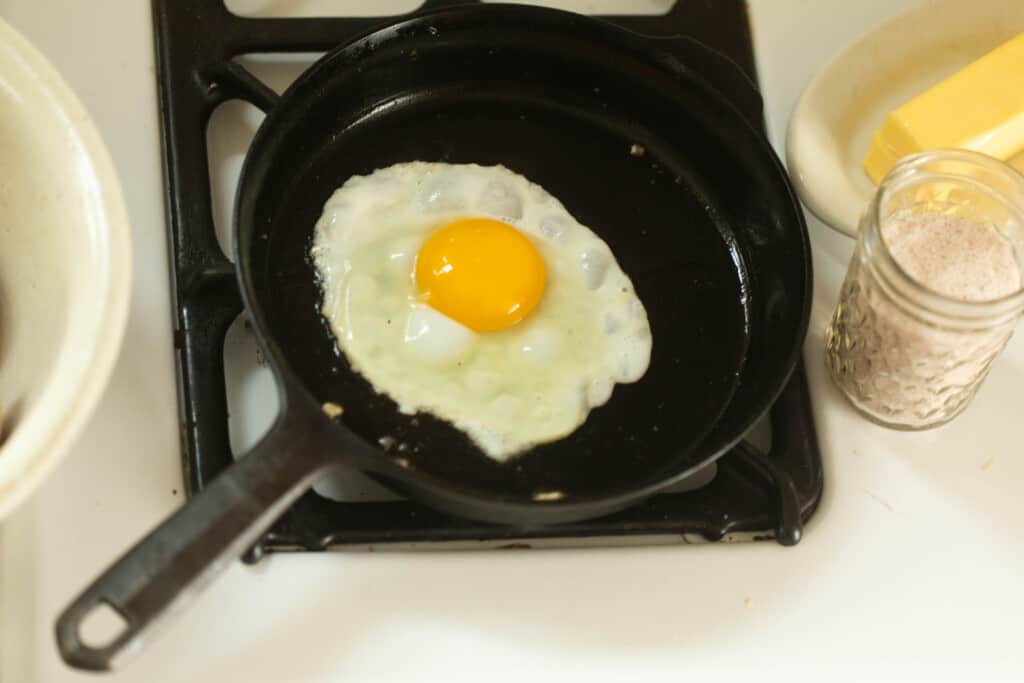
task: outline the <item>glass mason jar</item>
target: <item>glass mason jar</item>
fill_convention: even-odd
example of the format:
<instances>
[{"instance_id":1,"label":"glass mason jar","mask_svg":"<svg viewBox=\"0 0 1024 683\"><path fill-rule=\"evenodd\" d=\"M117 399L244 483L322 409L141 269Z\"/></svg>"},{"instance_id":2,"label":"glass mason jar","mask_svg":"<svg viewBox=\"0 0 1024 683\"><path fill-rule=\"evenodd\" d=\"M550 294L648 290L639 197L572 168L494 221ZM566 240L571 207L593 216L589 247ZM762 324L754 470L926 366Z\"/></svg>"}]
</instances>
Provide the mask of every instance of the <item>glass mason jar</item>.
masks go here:
<instances>
[{"instance_id":1,"label":"glass mason jar","mask_svg":"<svg viewBox=\"0 0 1024 683\"><path fill-rule=\"evenodd\" d=\"M980 153L941 149L905 158L884 178L861 221L857 245L825 337L826 363L836 384L860 412L886 426L903 429L922 429L946 423L964 410L983 382L995 357L1003 350L1024 310L1024 292L1019 283L1024 277L1024 177L1006 164ZM994 228L1013 250L1012 263L1000 271L1005 285L1007 274L1016 277L1016 291L988 300L949 296L914 278L895 257L883 234L888 232L887 221L904 220L908 215L920 220L967 219L982 229ZM1002 250L1004 267L1009 261L1001 241L988 236ZM917 244L918 255L936 244ZM948 249L935 258L951 258Z\"/></svg>"}]
</instances>

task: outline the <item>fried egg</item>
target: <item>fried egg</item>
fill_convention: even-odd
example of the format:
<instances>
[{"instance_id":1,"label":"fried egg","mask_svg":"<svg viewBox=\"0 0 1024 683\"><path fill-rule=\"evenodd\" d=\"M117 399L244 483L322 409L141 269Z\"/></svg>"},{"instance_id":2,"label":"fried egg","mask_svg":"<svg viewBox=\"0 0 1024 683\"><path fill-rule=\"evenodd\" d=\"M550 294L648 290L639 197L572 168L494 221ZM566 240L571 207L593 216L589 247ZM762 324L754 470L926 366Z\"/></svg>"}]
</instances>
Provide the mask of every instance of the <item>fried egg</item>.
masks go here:
<instances>
[{"instance_id":1,"label":"fried egg","mask_svg":"<svg viewBox=\"0 0 1024 683\"><path fill-rule=\"evenodd\" d=\"M502 462L539 444L560 439L581 426L592 409L609 401L615 384L638 381L648 368L653 340L646 311L606 242L573 218L556 198L524 177L501 166L409 162L351 178L331 195L316 226L311 254L323 295L321 311L351 367L407 414L428 412L460 428L489 456Z\"/></svg>"}]
</instances>

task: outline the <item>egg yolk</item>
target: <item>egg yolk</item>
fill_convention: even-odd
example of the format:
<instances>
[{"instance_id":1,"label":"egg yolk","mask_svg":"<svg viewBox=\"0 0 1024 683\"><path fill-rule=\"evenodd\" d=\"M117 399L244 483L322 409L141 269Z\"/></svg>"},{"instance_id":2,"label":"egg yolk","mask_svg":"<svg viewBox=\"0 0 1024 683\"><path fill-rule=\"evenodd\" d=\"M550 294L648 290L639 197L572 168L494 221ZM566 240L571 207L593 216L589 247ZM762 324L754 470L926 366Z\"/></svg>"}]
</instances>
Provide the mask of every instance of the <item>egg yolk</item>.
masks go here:
<instances>
[{"instance_id":1,"label":"egg yolk","mask_svg":"<svg viewBox=\"0 0 1024 683\"><path fill-rule=\"evenodd\" d=\"M536 248L526 236L508 224L489 218L470 218L449 223L430 235L418 253L415 271L417 285L424 299L430 306L463 325L478 332L498 331L513 326L528 316L539 302L545 287L545 272L543 260Z\"/></svg>"}]
</instances>

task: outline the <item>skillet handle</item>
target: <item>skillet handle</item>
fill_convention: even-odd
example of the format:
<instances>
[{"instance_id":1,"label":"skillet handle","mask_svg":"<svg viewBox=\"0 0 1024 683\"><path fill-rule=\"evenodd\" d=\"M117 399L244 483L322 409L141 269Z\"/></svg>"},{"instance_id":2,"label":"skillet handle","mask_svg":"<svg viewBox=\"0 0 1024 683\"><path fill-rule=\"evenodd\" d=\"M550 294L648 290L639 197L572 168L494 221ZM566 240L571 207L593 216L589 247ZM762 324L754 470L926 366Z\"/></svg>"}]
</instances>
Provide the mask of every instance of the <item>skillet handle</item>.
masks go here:
<instances>
[{"instance_id":1,"label":"skillet handle","mask_svg":"<svg viewBox=\"0 0 1024 683\"><path fill-rule=\"evenodd\" d=\"M326 430L339 431L327 419L309 419L298 422L282 415L265 437L247 454L218 476L201 492L126 553L75 600L57 619L56 634L59 652L66 663L76 668L98 671L111 670L128 651L139 649L144 635L148 636L172 611L185 606L199 591L258 539L317 478L338 461L332 448L323 447L331 442ZM82 624L98 609L95 618L111 609L120 617L120 632L103 644L87 644L82 637Z\"/></svg>"}]
</instances>

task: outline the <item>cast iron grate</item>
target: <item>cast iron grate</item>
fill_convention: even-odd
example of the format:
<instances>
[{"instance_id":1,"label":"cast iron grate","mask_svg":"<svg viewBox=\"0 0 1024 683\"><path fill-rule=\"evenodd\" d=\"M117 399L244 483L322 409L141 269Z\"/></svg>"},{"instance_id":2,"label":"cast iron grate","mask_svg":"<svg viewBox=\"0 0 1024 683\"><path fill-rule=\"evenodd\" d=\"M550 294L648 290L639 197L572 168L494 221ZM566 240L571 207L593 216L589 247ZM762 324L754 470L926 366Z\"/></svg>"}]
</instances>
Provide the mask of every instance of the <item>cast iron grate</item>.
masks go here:
<instances>
[{"instance_id":1,"label":"cast iron grate","mask_svg":"<svg viewBox=\"0 0 1024 683\"><path fill-rule=\"evenodd\" d=\"M386 17L320 18L249 18L233 15L220 0L153 0L153 10L174 307L183 464L186 494L192 495L232 462L223 356L225 334L242 310L232 263L226 258L216 239L207 151L207 125L214 110L224 102L236 98L266 107L275 99L271 90L232 60L248 53L320 53L391 19ZM408 501L336 502L310 491L291 508L246 558L254 561L265 551L359 548L520 547L596 544L610 545L775 538L788 546L800 540L803 523L815 512L822 490L822 468L802 363L771 411L772 447L766 456L742 443L721 458L711 482L686 492L660 495L621 513L595 520L541 528L499 527L450 517ZM648 35L687 35L734 60L753 81L757 81L748 20L744 0L678 0L667 14L658 16L626 15L603 17L621 26ZM758 127L763 127L761 102L734 102ZM420 9L466 3L462 0L427 0ZM699 50L688 58L701 59Z\"/></svg>"}]
</instances>

